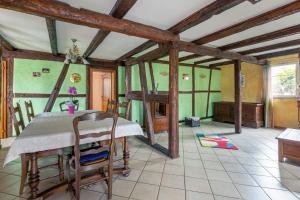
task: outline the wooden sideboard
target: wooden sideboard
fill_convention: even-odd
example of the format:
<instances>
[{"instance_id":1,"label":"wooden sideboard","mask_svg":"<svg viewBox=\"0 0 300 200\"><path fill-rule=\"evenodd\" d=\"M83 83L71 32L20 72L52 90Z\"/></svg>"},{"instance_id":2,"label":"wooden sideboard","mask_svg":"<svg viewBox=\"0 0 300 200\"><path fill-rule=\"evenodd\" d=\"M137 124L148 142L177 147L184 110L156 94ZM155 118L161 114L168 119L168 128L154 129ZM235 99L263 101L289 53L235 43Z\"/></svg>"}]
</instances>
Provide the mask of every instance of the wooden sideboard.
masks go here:
<instances>
[{"instance_id":1,"label":"wooden sideboard","mask_svg":"<svg viewBox=\"0 0 300 200\"><path fill-rule=\"evenodd\" d=\"M242 125L248 127L258 128L263 126L264 124L264 104L258 103L242 103ZM225 122L234 123L234 102L215 102L214 104L213 119L214 121L221 122Z\"/></svg>"}]
</instances>

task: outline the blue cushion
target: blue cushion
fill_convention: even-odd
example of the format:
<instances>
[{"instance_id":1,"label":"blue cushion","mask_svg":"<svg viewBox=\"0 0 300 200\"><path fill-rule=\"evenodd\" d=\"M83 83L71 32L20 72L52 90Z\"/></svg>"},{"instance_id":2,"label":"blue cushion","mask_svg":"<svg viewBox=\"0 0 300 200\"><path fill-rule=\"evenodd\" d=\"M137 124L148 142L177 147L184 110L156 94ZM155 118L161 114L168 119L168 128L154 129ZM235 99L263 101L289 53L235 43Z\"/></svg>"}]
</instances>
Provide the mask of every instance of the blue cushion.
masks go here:
<instances>
[{"instance_id":1,"label":"blue cushion","mask_svg":"<svg viewBox=\"0 0 300 200\"><path fill-rule=\"evenodd\" d=\"M86 155L80 157L80 162L81 164L87 162L93 161L105 158L107 158L109 154L109 150L108 152L107 150L96 154L92 154Z\"/></svg>"}]
</instances>

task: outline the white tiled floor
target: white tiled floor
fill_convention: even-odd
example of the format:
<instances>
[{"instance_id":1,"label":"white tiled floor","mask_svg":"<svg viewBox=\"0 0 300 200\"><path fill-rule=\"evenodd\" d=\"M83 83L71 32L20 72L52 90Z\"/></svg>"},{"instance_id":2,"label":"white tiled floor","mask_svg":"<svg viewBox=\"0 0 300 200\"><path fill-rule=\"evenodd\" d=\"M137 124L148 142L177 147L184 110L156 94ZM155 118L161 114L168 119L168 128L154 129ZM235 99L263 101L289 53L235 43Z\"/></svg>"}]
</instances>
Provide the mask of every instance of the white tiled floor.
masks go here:
<instances>
[{"instance_id":1,"label":"white tiled floor","mask_svg":"<svg viewBox=\"0 0 300 200\"><path fill-rule=\"evenodd\" d=\"M129 177L115 176L113 187L114 200L231 200L236 199L259 200L295 200L300 199L300 167L295 164L277 163L277 142L275 138L282 130L243 128L243 133L238 135L232 134L227 135L239 149L238 151L219 149L205 148L201 146L195 135L197 133L233 133L233 125L210 122L204 122L200 128L196 128L180 127L180 158L172 160L159 153L138 140L134 138L130 138L130 164L131 172ZM28 197L28 187L22 197L18 197L20 166L19 160L10 163L4 168L0 168L0 200L8 200L19 199ZM101 182L85 187L81 190L82 199L87 200L106 200L106 185ZM70 199L69 193L60 193L51 197L51 200ZM166 134L155 135L159 143L163 145L167 144ZM41 184L41 188L47 187L56 183L56 179L51 179ZM0 152L0 163L2 166L7 151L3 148ZM50 170L46 172L41 170L41 176L55 173L55 170ZM42 161L47 163L50 159ZM121 156L121 152L117 155Z\"/></svg>"}]
</instances>

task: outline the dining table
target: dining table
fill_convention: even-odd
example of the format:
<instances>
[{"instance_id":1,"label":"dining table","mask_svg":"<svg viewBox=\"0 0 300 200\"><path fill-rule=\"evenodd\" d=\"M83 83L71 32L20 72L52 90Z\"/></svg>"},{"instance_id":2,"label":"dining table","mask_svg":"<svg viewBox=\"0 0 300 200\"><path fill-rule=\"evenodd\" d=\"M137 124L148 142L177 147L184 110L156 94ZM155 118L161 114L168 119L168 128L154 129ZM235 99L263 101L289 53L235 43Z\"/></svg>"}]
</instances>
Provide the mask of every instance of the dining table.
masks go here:
<instances>
[{"instance_id":1,"label":"dining table","mask_svg":"<svg viewBox=\"0 0 300 200\"><path fill-rule=\"evenodd\" d=\"M41 192L38 189L39 185L38 154L57 149L62 149L73 146L75 142L75 134L73 130L73 119L78 116L88 113L96 112L93 110L85 110L83 111L78 111L73 114L69 114L66 112L47 112L37 115L25 128L19 136L15 139L7 153L4 163L4 168L7 163L15 160L21 156L25 155L30 157L29 184L31 195L30 199L45 198L57 191L64 191L68 187L66 182L61 183L46 190ZM124 175L129 175L129 160L128 137L136 135L143 135L143 131L140 125L135 122L124 119L119 117L116 125L115 134L116 139L123 139L123 167L114 169L114 173L121 173ZM85 134L97 132L107 131L111 129L113 120L108 118L100 121L92 121L94 120L85 121L79 124L79 128L80 134ZM106 135L98 138L87 138L82 140L82 144L95 143L101 141L108 141L110 136Z\"/></svg>"}]
</instances>

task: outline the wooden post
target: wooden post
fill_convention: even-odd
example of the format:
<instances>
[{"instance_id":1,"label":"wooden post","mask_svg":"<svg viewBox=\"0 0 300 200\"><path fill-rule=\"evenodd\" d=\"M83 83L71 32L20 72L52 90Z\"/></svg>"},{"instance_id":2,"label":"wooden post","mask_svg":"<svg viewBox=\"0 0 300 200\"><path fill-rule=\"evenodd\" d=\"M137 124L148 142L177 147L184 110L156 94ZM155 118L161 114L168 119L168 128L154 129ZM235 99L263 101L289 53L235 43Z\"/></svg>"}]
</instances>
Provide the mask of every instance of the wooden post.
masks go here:
<instances>
[{"instance_id":1,"label":"wooden post","mask_svg":"<svg viewBox=\"0 0 300 200\"><path fill-rule=\"evenodd\" d=\"M130 93L132 88L131 83L132 83L131 80L131 66L126 66L125 69L125 86L126 84L125 89L125 97L128 101L129 99L128 94ZM132 103L130 108L129 115L129 119L132 120Z\"/></svg>"},{"instance_id":2,"label":"wooden post","mask_svg":"<svg viewBox=\"0 0 300 200\"><path fill-rule=\"evenodd\" d=\"M234 79L235 93L234 98L235 96L234 116L235 120L235 133L241 133L242 113L241 95L241 86L240 82L241 76L240 78L241 70L241 61L239 60L235 60L234 63Z\"/></svg>"},{"instance_id":3,"label":"wooden post","mask_svg":"<svg viewBox=\"0 0 300 200\"><path fill-rule=\"evenodd\" d=\"M13 106L13 80L14 62L14 58L12 57L8 57L6 58L7 60L7 97L6 95L7 101L7 109L5 110L9 111L9 106ZM13 130L12 127L12 120L11 113L9 112L7 112L7 137L12 137Z\"/></svg>"},{"instance_id":4,"label":"wooden post","mask_svg":"<svg viewBox=\"0 0 300 200\"><path fill-rule=\"evenodd\" d=\"M52 109L54 105L56 99L67 74L69 68L69 64L64 64L63 68L61 72L54 88L51 94L45 107L44 112L51 112Z\"/></svg>"},{"instance_id":5,"label":"wooden post","mask_svg":"<svg viewBox=\"0 0 300 200\"><path fill-rule=\"evenodd\" d=\"M195 67L193 64L192 69L192 116L195 116Z\"/></svg>"},{"instance_id":6,"label":"wooden post","mask_svg":"<svg viewBox=\"0 0 300 200\"><path fill-rule=\"evenodd\" d=\"M178 82L179 54L179 48L173 45L172 46L169 51L169 104L169 153L171 158L175 158L179 157L179 134L178 113Z\"/></svg>"},{"instance_id":7,"label":"wooden post","mask_svg":"<svg viewBox=\"0 0 300 200\"><path fill-rule=\"evenodd\" d=\"M148 130L147 129L147 134L149 142L152 146L155 142L154 135L153 121L152 120L150 103L147 98L148 92L147 92L148 90L146 77L145 66L144 62L140 62L139 65L140 82L141 84L142 94L144 109L144 115L147 123L145 124L148 126L146 126Z\"/></svg>"},{"instance_id":8,"label":"wooden post","mask_svg":"<svg viewBox=\"0 0 300 200\"><path fill-rule=\"evenodd\" d=\"M86 108L87 110L90 109L90 65L86 65Z\"/></svg>"},{"instance_id":9,"label":"wooden post","mask_svg":"<svg viewBox=\"0 0 300 200\"><path fill-rule=\"evenodd\" d=\"M153 93L155 90L156 85L155 87L155 81L153 71L153 67L152 62L149 62L149 68L151 81L152 89Z\"/></svg>"},{"instance_id":10,"label":"wooden post","mask_svg":"<svg viewBox=\"0 0 300 200\"><path fill-rule=\"evenodd\" d=\"M207 102L206 113L206 118L208 118L209 104L210 106L209 102L210 100L211 86L212 72L212 68L211 66L210 71L209 77L208 90Z\"/></svg>"}]
</instances>

